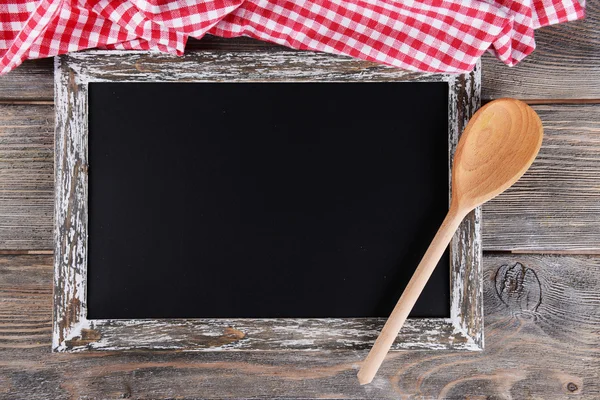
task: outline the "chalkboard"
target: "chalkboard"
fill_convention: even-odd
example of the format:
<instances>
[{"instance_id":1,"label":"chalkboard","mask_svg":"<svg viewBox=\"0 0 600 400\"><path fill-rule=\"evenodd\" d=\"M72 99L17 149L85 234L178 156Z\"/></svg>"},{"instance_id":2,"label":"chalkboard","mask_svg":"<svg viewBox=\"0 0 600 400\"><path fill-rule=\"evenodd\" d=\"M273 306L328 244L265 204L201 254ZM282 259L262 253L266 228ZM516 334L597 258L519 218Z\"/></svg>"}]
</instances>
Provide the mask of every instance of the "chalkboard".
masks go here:
<instances>
[{"instance_id":1,"label":"chalkboard","mask_svg":"<svg viewBox=\"0 0 600 400\"><path fill-rule=\"evenodd\" d=\"M461 133L480 103L480 69L464 74L421 74L323 53L277 50L267 52L203 50L186 52L182 57L150 52L92 50L59 56L55 60L55 223L53 321L52 351L140 350L217 351L356 351L370 348L449 207L451 161ZM480 350L483 346L483 289L481 254L481 211L479 207L464 218L411 317L399 334L391 350Z\"/></svg>"},{"instance_id":2,"label":"chalkboard","mask_svg":"<svg viewBox=\"0 0 600 400\"><path fill-rule=\"evenodd\" d=\"M385 317L391 312L448 209L448 84L441 82L412 83L406 82L352 83L93 83L89 84L89 153L88 319L137 318L266 318ZM412 317L449 317L449 258L445 255L414 309Z\"/></svg>"}]
</instances>

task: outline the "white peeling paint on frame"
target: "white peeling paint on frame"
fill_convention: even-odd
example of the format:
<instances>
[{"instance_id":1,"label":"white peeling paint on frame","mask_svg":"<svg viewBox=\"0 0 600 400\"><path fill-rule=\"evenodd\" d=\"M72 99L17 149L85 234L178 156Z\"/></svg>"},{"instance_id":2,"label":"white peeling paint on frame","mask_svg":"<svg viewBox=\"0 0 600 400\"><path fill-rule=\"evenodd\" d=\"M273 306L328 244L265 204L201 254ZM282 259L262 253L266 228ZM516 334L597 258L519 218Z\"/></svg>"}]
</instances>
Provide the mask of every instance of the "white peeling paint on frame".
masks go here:
<instances>
[{"instance_id":1,"label":"white peeling paint on frame","mask_svg":"<svg viewBox=\"0 0 600 400\"><path fill-rule=\"evenodd\" d=\"M484 348L483 321L483 300L481 226L482 207L477 207L464 220L450 245L452 277L451 284L451 317L455 326L467 337L473 341L473 345L480 349ZM450 91L457 94L459 105L456 109L457 116L449 119L455 123L455 128L450 130L450 136L454 135L456 137L449 140L449 162L452 163L458 139L466 126L473 112L479 108L481 102L480 95L481 90L480 69L480 62L471 74L471 78L460 77L456 87L463 85L462 91ZM461 110L471 110L471 112L460 113Z\"/></svg>"},{"instance_id":2,"label":"white peeling paint on frame","mask_svg":"<svg viewBox=\"0 0 600 400\"><path fill-rule=\"evenodd\" d=\"M325 351L369 350L386 320L381 318L322 319L173 319L151 320L86 320L87 243L87 90L89 82L312 82L441 81L449 84L449 160L450 164L460 134L480 103L480 66L469 74L455 75L419 74L345 57L309 52L276 51L263 53L206 51L192 52L182 57L143 52L88 51L55 58L55 102L56 106L55 173L56 177L54 311L52 349L58 351L157 349L173 349L187 351ZM483 305L481 255L481 210L477 209L465 219L451 243L451 318L409 319L394 344L393 350L409 349L479 350L483 348Z\"/></svg>"}]
</instances>

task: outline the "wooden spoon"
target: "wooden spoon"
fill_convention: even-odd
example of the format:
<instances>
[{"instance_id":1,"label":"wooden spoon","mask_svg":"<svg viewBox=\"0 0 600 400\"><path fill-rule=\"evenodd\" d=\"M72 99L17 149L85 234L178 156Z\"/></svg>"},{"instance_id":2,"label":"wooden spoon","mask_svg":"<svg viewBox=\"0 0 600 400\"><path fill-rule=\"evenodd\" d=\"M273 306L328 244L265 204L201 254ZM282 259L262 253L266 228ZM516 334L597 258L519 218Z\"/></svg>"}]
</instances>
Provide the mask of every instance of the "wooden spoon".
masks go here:
<instances>
[{"instance_id":1,"label":"wooden spoon","mask_svg":"<svg viewBox=\"0 0 600 400\"><path fill-rule=\"evenodd\" d=\"M489 103L476 112L469 122L459 141L455 155L452 173L452 200L447 215L376 341L358 373L359 384L367 384L371 382L442 255L464 217L471 211L504 191L516 182L527 170L534 160L541 146L543 135L542 123L534 110L524 103L514 99L499 99Z\"/></svg>"}]
</instances>

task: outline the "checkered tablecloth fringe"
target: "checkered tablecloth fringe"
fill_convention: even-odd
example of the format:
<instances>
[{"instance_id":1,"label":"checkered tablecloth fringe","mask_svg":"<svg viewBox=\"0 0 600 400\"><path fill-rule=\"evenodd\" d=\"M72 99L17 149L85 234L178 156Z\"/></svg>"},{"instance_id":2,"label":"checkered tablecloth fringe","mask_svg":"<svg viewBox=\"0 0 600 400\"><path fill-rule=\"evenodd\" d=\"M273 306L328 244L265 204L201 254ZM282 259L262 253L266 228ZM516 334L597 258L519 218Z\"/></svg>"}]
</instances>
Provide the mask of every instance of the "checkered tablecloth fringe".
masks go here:
<instances>
[{"instance_id":1,"label":"checkered tablecloth fringe","mask_svg":"<svg viewBox=\"0 0 600 400\"><path fill-rule=\"evenodd\" d=\"M539 27L583 18L585 5L582 0L451 0L447 1L341 0L309 0L301 1L263 0L0 0L0 74L8 72L27 59L41 58L89 48L152 50L182 55L188 37L202 38L206 33L228 38L246 36L302 50L310 50L346 55L414 71L457 73L471 70L484 52L489 50L507 65L514 65L535 50L534 31Z\"/></svg>"}]
</instances>

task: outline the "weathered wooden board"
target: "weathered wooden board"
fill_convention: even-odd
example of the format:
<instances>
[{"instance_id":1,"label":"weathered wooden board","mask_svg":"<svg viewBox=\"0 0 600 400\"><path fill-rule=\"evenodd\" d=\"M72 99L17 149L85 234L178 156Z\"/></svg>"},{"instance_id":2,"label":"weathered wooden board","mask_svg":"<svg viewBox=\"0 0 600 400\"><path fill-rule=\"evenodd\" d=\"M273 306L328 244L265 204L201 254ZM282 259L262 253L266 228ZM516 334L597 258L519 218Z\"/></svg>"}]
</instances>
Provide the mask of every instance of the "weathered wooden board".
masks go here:
<instances>
[{"instance_id":1,"label":"weathered wooden board","mask_svg":"<svg viewBox=\"0 0 600 400\"><path fill-rule=\"evenodd\" d=\"M539 156L532 168L515 187L484 206L483 229L484 250L586 251L598 251L600 247L600 200L600 105L541 105L533 107L540 113L546 129L544 142ZM0 250L29 250L52 249L53 175L53 128L54 112L52 107L43 105L28 106L0 105L0 242Z\"/></svg>"},{"instance_id":2,"label":"weathered wooden board","mask_svg":"<svg viewBox=\"0 0 600 400\"><path fill-rule=\"evenodd\" d=\"M0 105L0 250L13 249L52 249L52 242L54 190L53 165L53 145L54 117L52 105Z\"/></svg>"},{"instance_id":3,"label":"weathered wooden board","mask_svg":"<svg viewBox=\"0 0 600 400\"><path fill-rule=\"evenodd\" d=\"M366 351L292 352L275 354L268 352L236 353L122 352L66 354L51 353L52 256L0 256L0 399L127 398L330 398L343 399L366 398L484 398L513 399L530 398L565 399L575 395L586 400L600 397L600 294L600 256L547 256L489 255L484 258L485 327L486 349L478 353L410 351L391 354L373 385L359 386L354 375Z\"/></svg>"},{"instance_id":4,"label":"weathered wooden board","mask_svg":"<svg viewBox=\"0 0 600 400\"><path fill-rule=\"evenodd\" d=\"M7 74L0 77L0 102L7 102L46 101L53 101L53 58L35 60L28 60L16 69Z\"/></svg>"},{"instance_id":5,"label":"weathered wooden board","mask_svg":"<svg viewBox=\"0 0 600 400\"><path fill-rule=\"evenodd\" d=\"M522 99L594 99L600 102L600 1L587 1L587 14L584 20L542 28L535 32L536 50L517 66L509 68L490 55L483 56L482 89L482 96L485 100L503 97L516 97Z\"/></svg>"},{"instance_id":6,"label":"weathered wooden board","mask_svg":"<svg viewBox=\"0 0 600 400\"><path fill-rule=\"evenodd\" d=\"M545 135L540 153L529 171L509 190L484 206L483 230L485 250L540 251L563 250L567 251L600 252L600 105L582 105L540 105L534 107L544 123Z\"/></svg>"}]
</instances>

